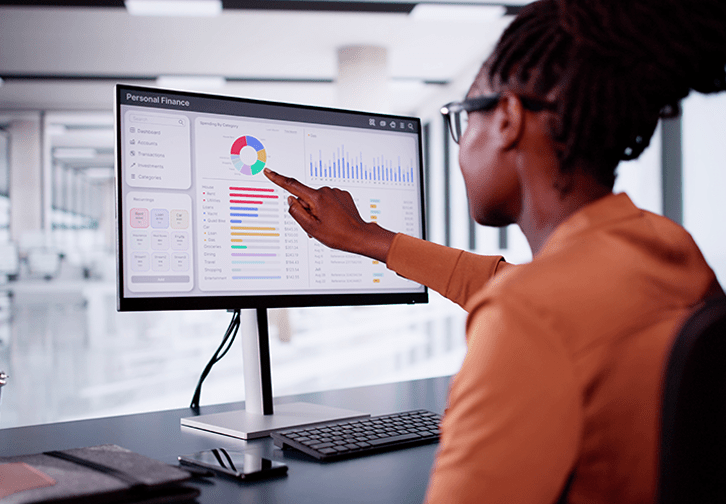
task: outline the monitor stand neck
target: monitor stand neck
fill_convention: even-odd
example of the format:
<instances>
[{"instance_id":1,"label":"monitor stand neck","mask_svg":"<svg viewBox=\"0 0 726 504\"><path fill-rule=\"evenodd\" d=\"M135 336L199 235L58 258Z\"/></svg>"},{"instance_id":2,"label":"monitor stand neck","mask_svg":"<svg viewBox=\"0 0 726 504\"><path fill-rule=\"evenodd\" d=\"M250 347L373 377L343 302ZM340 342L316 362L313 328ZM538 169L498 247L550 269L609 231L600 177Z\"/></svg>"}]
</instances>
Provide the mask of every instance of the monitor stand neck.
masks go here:
<instances>
[{"instance_id":1,"label":"monitor stand neck","mask_svg":"<svg viewBox=\"0 0 726 504\"><path fill-rule=\"evenodd\" d=\"M245 387L245 410L239 410L181 418L182 429L186 427L243 439L250 439L268 436L272 431L324 422L369 417L370 413L300 402L284 403L273 406L268 320L266 308L256 308L256 331L252 310L242 311L241 332Z\"/></svg>"},{"instance_id":2,"label":"monitor stand neck","mask_svg":"<svg viewBox=\"0 0 726 504\"><path fill-rule=\"evenodd\" d=\"M271 415L274 413L269 345L269 335L267 309L257 307L256 312L257 337L242 337L243 355L243 365L245 389L245 410L251 414ZM254 326L250 321L251 317L243 316L241 329L244 334L255 334ZM248 315L243 311L243 315Z\"/></svg>"}]
</instances>

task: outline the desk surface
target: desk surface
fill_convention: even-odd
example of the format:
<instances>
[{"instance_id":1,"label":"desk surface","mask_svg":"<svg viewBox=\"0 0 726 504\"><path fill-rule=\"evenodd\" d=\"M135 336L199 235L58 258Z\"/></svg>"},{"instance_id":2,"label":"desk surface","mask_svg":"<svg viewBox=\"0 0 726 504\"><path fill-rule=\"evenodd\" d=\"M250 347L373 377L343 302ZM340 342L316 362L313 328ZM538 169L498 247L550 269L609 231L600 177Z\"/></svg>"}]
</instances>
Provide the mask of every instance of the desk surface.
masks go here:
<instances>
[{"instance_id":1,"label":"desk surface","mask_svg":"<svg viewBox=\"0 0 726 504\"><path fill-rule=\"evenodd\" d=\"M224 478L211 478L208 483L199 482L189 483L201 489L200 503L244 502L307 503L422 503L437 445L426 445L331 463L319 463L308 457L274 447L270 438L245 441L181 427L179 419L192 415L191 409L184 409L0 430L0 455L9 456L111 443L174 465L178 455L219 447L235 450L244 450L288 464L289 470L287 477L255 482L238 483ZM449 377L404 382L291 396L277 399L278 403L303 401L343 408L365 411L375 415L420 408L443 414L448 389ZM243 403L201 407L200 415L243 408Z\"/></svg>"}]
</instances>

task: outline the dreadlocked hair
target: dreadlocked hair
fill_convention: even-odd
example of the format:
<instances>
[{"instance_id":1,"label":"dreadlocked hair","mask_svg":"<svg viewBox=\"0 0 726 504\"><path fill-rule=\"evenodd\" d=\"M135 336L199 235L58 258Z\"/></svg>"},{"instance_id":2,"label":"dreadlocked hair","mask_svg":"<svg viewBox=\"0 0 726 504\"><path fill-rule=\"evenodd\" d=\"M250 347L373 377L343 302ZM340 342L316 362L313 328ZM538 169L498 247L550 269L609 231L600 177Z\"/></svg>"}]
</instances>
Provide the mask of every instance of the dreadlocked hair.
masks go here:
<instances>
[{"instance_id":1,"label":"dreadlocked hair","mask_svg":"<svg viewBox=\"0 0 726 504\"><path fill-rule=\"evenodd\" d=\"M680 111L679 103L692 89L706 94L726 90L726 1L717 0L541 0L526 6L505 31L485 66L489 81L504 84L514 82L529 88L540 98L555 96L556 118L552 127L552 136L559 148L560 167L563 172L573 171L577 167L590 173L601 183L612 188L615 178L615 169L620 161L638 158L649 144L660 117L675 117Z\"/></svg>"}]
</instances>

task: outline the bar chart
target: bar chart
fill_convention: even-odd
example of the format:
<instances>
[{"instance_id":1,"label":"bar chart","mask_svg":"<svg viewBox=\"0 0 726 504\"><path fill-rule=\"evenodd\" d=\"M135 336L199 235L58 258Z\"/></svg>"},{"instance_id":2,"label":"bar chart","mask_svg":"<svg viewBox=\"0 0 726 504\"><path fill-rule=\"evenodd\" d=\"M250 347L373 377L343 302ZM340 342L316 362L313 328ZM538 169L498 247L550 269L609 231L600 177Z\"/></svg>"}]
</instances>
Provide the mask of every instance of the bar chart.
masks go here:
<instances>
[{"instance_id":1,"label":"bar chart","mask_svg":"<svg viewBox=\"0 0 726 504\"><path fill-rule=\"evenodd\" d=\"M403 161L399 155L394 159L382 155L365 157L362 152L354 154L346 150L346 146L342 145L332 152L324 153L319 149L317 156L309 154L308 172L309 180L313 181L318 180L333 181L391 183L398 185L408 185L413 186L415 178L414 167L414 159L410 158Z\"/></svg>"},{"instance_id":2,"label":"bar chart","mask_svg":"<svg viewBox=\"0 0 726 504\"><path fill-rule=\"evenodd\" d=\"M415 188L418 179L419 153L415 141L403 134L397 136L385 135L375 132L357 132L338 131L334 134L328 130L308 128L305 134L305 176L307 181L313 185L320 183L335 185L343 184L349 187L395 187L400 189Z\"/></svg>"},{"instance_id":3,"label":"bar chart","mask_svg":"<svg viewBox=\"0 0 726 504\"><path fill-rule=\"evenodd\" d=\"M231 266L232 280L282 280L281 268L282 262L280 258L281 242L279 194L275 188L230 186L228 190Z\"/></svg>"}]
</instances>

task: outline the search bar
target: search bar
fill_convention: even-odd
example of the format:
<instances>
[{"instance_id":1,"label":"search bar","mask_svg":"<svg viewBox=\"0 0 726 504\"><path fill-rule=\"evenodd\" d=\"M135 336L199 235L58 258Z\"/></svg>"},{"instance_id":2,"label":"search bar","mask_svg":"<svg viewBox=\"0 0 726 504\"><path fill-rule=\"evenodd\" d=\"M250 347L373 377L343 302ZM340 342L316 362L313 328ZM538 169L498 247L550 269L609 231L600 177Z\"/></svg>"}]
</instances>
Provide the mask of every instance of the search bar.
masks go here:
<instances>
[{"instance_id":1,"label":"search bar","mask_svg":"<svg viewBox=\"0 0 726 504\"><path fill-rule=\"evenodd\" d=\"M129 116L130 122L141 124L174 126L178 126L182 127L186 125L186 120L183 118L174 118L166 116L142 115L133 114Z\"/></svg>"}]
</instances>

